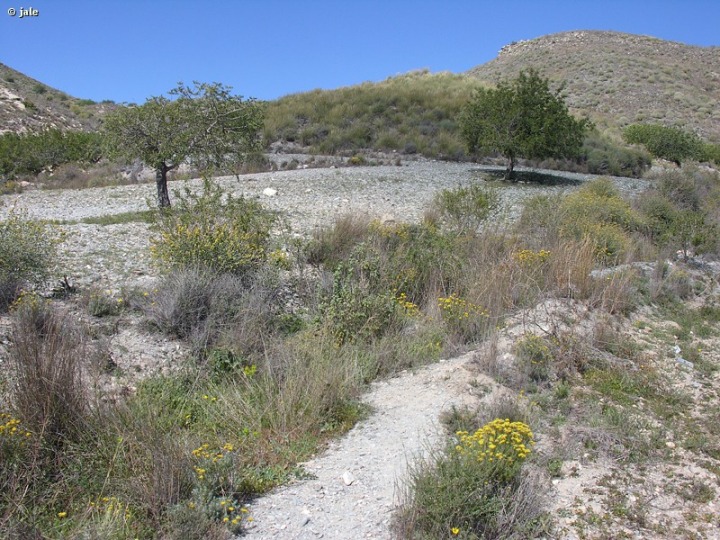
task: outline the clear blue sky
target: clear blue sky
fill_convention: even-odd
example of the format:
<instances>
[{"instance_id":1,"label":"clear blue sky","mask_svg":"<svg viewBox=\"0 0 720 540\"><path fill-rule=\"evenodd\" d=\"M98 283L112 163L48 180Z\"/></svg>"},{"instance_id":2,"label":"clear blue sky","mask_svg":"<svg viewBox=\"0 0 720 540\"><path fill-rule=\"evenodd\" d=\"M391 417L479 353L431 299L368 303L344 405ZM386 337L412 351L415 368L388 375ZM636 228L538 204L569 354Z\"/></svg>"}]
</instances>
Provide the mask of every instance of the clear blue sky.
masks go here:
<instances>
[{"instance_id":1,"label":"clear blue sky","mask_svg":"<svg viewBox=\"0 0 720 540\"><path fill-rule=\"evenodd\" d=\"M235 93L264 100L318 88L330 89L385 78L415 69L461 72L492 59L504 44L560 31L590 29L624 31L702 46L720 45L720 0L413 0L0 0L0 62L79 98L143 103L147 97L165 93L180 81L220 82L233 86ZM38 17L9 17L7 9L31 6L39 11Z\"/></svg>"}]
</instances>

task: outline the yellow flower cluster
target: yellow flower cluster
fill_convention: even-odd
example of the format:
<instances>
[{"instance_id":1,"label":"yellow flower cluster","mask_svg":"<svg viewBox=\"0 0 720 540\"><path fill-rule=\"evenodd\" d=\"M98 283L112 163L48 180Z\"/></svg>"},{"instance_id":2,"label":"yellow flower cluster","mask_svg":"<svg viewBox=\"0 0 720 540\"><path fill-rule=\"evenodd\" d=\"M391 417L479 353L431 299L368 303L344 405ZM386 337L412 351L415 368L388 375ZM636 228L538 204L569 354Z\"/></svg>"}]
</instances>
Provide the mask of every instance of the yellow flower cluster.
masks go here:
<instances>
[{"instance_id":1,"label":"yellow flower cluster","mask_svg":"<svg viewBox=\"0 0 720 540\"><path fill-rule=\"evenodd\" d=\"M402 292L395 297L396 301L399 305L405 312L408 316L413 317L419 315L419 309L418 305L409 300L406 293Z\"/></svg>"},{"instance_id":2,"label":"yellow flower cluster","mask_svg":"<svg viewBox=\"0 0 720 540\"><path fill-rule=\"evenodd\" d=\"M378 220L375 220L370 223L370 230L383 238L398 238L402 240L408 240L410 235L410 226L404 223L398 224L391 222L384 223Z\"/></svg>"},{"instance_id":3,"label":"yellow flower cluster","mask_svg":"<svg viewBox=\"0 0 720 540\"><path fill-rule=\"evenodd\" d=\"M132 519L132 513L128 504L113 496L110 497L104 496L89 501L89 509L94 513L107 519L116 519L121 518L126 521Z\"/></svg>"},{"instance_id":4,"label":"yellow flower cluster","mask_svg":"<svg viewBox=\"0 0 720 540\"><path fill-rule=\"evenodd\" d=\"M20 427L21 422L19 419L13 418L10 414L4 413L0 413L0 438L11 439L19 438L23 439L31 436L31 432L25 430Z\"/></svg>"},{"instance_id":5,"label":"yellow flower cluster","mask_svg":"<svg viewBox=\"0 0 720 540\"><path fill-rule=\"evenodd\" d=\"M276 249L268 254L268 258L273 265L281 269L286 270L290 270L292 266L290 258L287 253L280 249Z\"/></svg>"},{"instance_id":6,"label":"yellow flower cluster","mask_svg":"<svg viewBox=\"0 0 720 540\"><path fill-rule=\"evenodd\" d=\"M247 515L249 511L246 507L237 507L233 501L229 499L221 499L219 503L223 513L225 514L222 518L223 523L235 526L239 525L244 517L248 521L252 521L251 517Z\"/></svg>"},{"instance_id":7,"label":"yellow flower cluster","mask_svg":"<svg viewBox=\"0 0 720 540\"><path fill-rule=\"evenodd\" d=\"M231 443L226 442L221 446L213 449L207 442L192 451L192 455L199 460L204 460L212 464L217 463L236 450L235 446ZM200 480L204 479L208 469L195 465L194 470L198 479Z\"/></svg>"},{"instance_id":8,"label":"yellow flower cluster","mask_svg":"<svg viewBox=\"0 0 720 540\"><path fill-rule=\"evenodd\" d=\"M455 449L459 454L476 458L480 462L492 462L512 464L523 461L531 452L534 442L533 434L528 425L522 422L512 422L508 419L496 419L484 426L471 435L465 431L456 432L460 442Z\"/></svg>"},{"instance_id":9,"label":"yellow flower cluster","mask_svg":"<svg viewBox=\"0 0 720 540\"><path fill-rule=\"evenodd\" d=\"M532 267L543 264L549 259L551 252L543 249L536 252L529 249L524 249L513 254L513 259L521 265L528 267Z\"/></svg>"},{"instance_id":10,"label":"yellow flower cluster","mask_svg":"<svg viewBox=\"0 0 720 540\"><path fill-rule=\"evenodd\" d=\"M18 310L25 309L32 311L37 310L48 304L50 302L44 299L34 292L21 291L19 297L10 305L10 311L14 312Z\"/></svg>"},{"instance_id":11,"label":"yellow flower cluster","mask_svg":"<svg viewBox=\"0 0 720 540\"><path fill-rule=\"evenodd\" d=\"M488 317L489 313L481 306L471 303L453 294L448 297L439 297L438 302L443 318L456 322L473 317Z\"/></svg>"},{"instance_id":12,"label":"yellow flower cluster","mask_svg":"<svg viewBox=\"0 0 720 540\"><path fill-rule=\"evenodd\" d=\"M168 263L179 265L202 264L221 271L236 272L264 261L266 256L264 238L261 233L244 231L230 223L215 224L211 227L177 223L174 227L161 233L159 239L152 239L151 249L153 256Z\"/></svg>"}]
</instances>

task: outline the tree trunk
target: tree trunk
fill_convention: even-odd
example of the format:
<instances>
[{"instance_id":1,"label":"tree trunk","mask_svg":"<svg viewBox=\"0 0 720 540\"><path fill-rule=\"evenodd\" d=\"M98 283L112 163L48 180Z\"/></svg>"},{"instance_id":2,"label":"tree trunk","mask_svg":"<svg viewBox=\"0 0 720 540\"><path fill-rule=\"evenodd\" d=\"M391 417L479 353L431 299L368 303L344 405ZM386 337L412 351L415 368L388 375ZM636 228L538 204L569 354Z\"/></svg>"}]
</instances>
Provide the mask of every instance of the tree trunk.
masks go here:
<instances>
[{"instance_id":1,"label":"tree trunk","mask_svg":"<svg viewBox=\"0 0 720 540\"><path fill-rule=\"evenodd\" d=\"M170 169L164 162L162 164L156 167L156 180L158 203L159 208L168 208L171 206L167 184L167 173Z\"/></svg>"},{"instance_id":2,"label":"tree trunk","mask_svg":"<svg viewBox=\"0 0 720 540\"><path fill-rule=\"evenodd\" d=\"M514 156L508 156L508 160L506 170L505 176L505 180L513 180L513 174L515 162Z\"/></svg>"}]
</instances>

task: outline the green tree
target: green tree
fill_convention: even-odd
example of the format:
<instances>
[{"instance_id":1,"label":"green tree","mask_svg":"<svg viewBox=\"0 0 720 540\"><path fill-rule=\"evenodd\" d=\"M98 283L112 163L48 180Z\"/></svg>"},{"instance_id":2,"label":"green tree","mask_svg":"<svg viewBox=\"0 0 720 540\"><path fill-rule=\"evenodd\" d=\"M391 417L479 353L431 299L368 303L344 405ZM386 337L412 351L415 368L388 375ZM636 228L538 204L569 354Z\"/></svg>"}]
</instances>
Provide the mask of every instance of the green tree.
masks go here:
<instances>
[{"instance_id":1,"label":"green tree","mask_svg":"<svg viewBox=\"0 0 720 540\"><path fill-rule=\"evenodd\" d=\"M161 208L170 206L166 174L187 160L202 168L211 167L225 167L240 163L246 159L247 155L258 150L260 146L260 132L263 126L263 108L253 99L245 100L230 93L231 88L218 83L196 83L191 88L181 83L168 93L171 97L151 97L143 105L120 108L106 117L103 127L110 156L130 159L139 158L147 165L155 169L158 203Z\"/></svg>"},{"instance_id":2,"label":"green tree","mask_svg":"<svg viewBox=\"0 0 720 540\"><path fill-rule=\"evenodd\" d=\"M689 158L701 158L704 150L702 140L696 135L675 127L670 127L657 124L635 124L627 127L622 134L627 143L644 145L654 157L671 161L680 166L681 162Z\"/></svg>"},{"instance_id":3,"label":"green tree","mask_svg":"<svg viewBox=\"0 0 720 540\"><path fill-rule=\"evenodd\" d=\"M506 179L512 179L516 158L540 159L578 156L585 134L592 124L588 119L576 119L570 115L561 92L562 88L555 91L550 90L548 79L542 78L536 70L522 72L513 81L502 81L493 89L479 89L464 110L460 118L461 133L470 151L498 152L507 159Z\"/></svg>"}]
</instances>

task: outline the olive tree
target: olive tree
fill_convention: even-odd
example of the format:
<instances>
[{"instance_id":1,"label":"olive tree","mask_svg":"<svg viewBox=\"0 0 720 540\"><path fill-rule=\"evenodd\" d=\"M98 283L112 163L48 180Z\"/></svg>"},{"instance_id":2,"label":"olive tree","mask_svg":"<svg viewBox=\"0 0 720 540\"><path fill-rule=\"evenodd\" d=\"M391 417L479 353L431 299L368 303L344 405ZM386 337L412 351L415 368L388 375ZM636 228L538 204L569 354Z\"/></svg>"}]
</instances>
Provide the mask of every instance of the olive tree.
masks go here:
<instances>
[{"instance_id":1,"label":"olive tree","mask_svg":"<svg viewBox=\"0 0 720 540\"><path fill-rule=\"evenodd\" d=\"M460 119L461 133L471 153L479 151L499 153L507 159L506 178L511 180L517 158L539 159L569 157L577 156L581 148L585 135L591 124L588 119L576 119L569 113L562 94L562 88L552 92L547 78L543 78L534 70L520 73L513 81L501 81L496 88L480 88L464 109Z\"/></svg>"},{"instance_id":2,"label":"olive tree","mask_svg":"<svg viewBox=\"0 0 720 540\"><path fill-rule=\"evenodd\" d=\"M196 83L192 88L181 83L168 93L170 97L152 97L141 106L128 106L117 109L106 117L102 124L109 155L130 159L137 158L155 170L158 203L161 208L171 206L167 185L167 173L187 161L202 167L214 166L222 168L244 161L248 154L260 149L260 132L263 125L263 109L257 101L230 94L231 88L218 83Z\"/></svg>"}]
</instances>

